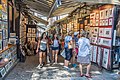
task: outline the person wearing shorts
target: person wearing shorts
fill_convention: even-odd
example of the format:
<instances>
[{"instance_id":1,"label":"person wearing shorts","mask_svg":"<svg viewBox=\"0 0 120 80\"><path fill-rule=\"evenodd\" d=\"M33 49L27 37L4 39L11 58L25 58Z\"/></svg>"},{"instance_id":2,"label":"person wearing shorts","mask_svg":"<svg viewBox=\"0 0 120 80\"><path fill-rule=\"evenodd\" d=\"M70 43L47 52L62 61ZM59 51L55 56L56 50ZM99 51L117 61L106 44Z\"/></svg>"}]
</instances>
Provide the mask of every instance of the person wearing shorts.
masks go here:
<instances>
[{"instance_id":1,"label":"person wearing shorts","mask_svg":"<svg viewBox=\"0 0 120 80\"><path fill-rule=\"evenodd\" d=\"M39 63L38 68L42 68L43 66L43 61L46 61L45 58L46 60L46 52L49 52L49 49L46 48L50 48L47 46L49 46L48 41L46 38L46 36L45 32L44 32L41 37L38 41L38 45L37 48L36 53L39 53ZM43 59L44 59L45 60L43 60Z\"/></svg>"},{"instance_id":2,"label":"person wearing shorts","mask_svg":"<svg viewBox=\"0 0 120 80\"><path fill-rule=\"evenodd\" d=\"M52 48L52 58L53 62L52 60L53 64L55 61L56 65L58 61L58 57L59 47L59 40L57 36L57 34L54 34L53 38L53 42L51 43L53 43Z\"/></svg>"},{"instance_id":3,"label":"person wearing shorts","mask_svg":"<svg viewBox=\"0 0 120 80\"><path fill-rule=\"evenodd\" d=\"M65 69L69 70L68 65L72 57L72 47L71 50L68 46L68 44L71 44L72 46L72 37L70 31L67 36L65 38L65 47L64 45L65 50L65 54L64 67Z\"/></svg>"}]
</instances>

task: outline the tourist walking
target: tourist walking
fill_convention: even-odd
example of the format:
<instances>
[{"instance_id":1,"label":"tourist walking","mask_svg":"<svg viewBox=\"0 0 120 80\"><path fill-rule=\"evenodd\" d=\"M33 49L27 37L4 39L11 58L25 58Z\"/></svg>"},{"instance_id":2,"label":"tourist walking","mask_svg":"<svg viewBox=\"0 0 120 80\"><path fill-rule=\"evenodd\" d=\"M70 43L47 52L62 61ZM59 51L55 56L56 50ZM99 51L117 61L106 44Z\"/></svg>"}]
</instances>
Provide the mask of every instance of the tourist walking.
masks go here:
<instances>
[{"instance_id":1,"label":"tourist walking","mask_svg":"<svg viewBox=\"0 0 120 80\"><path fill-rule=\"evenodd\" d=\"M58 38L56 33L55 35L54 33L52 41L52 59L54 64L54 61L57 65L58 61L58 57L59 47L59 43L60 43Z\"/></svg>"},{"instance_id":2,"label":"tourist walking","mask_svg":"<svg viewBox=\"0 0 120 80\"><path fill-rule=\"evenodd\" d=\"M81 73L80 76L83 77L84 75L82 69L83 64L87 64L87 71L85 75L86 77L91 78L90 73L89 75L90 71L91 64L90 59L90 42L88 38L86 38L86 33L87 32L83 31L82 30L81 37L78 41L78 47L79 45L78 51L77 62L79 63L80 73Z\"/></svg>"},{"instance_id":3,"label":"tourist walking","mask_svg":"<svg viewBox=\"0 0 120 80\"><path fill-rule=\"evenodd\" d=\"M49 52L49 48L48 45L49 47L48 40L46 38L46 33L45 32L40 36L42 37L38 39L38 43L36 52L38 53L39 51L39 61L40 65L39 63L38 68L42 68L43 66L43 62L44 64L43 60L44 59L46 59L46 52L50 53ZM45 61L47 60L44 60Z\"/></svg>"},{"instance_id":4,"label":"tourist walking","mask_svg":"<svg viewBox=\"0 0 120 80\"><path fill-rule=\"evenodd\" d=\"M65 47L64 45L65 51L65 55L64 68L68 70L70 70L68 67L70 61L72 57L72 48L73 48L72 44L73 46L71 33L70 31L67 36L65 38Z\"/></svg>"}]
</instances>

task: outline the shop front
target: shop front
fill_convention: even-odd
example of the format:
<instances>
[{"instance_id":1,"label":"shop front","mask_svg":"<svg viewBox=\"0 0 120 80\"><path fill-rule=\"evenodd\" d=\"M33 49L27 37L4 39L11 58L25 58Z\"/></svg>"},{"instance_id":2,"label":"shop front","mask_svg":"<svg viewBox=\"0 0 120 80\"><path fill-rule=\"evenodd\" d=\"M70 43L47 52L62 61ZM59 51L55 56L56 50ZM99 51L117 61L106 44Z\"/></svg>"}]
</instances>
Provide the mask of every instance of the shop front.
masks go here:
<instances>
[{"instance_id":1,"label":"shop front","mask_svg":"<svg viewBox=\"0 0 120 80\"><path fill-rule=\"evenodd\" d=\"M79 31L81 33L82 30L84 30L88 32L89 34L89 38L91 42L91 61L99 66L104 68L108 70L112 70L116 68L119 68L120 52L120 46L118 45L120 40L119 35L119 19L120 11L119 13L120 6L115 5L101 4L93 4L91 9L91 5L87 5L87 4L81 8L77 8L75 11L70 14L71 16L57 23L60 24L62 27L61 31L64 35L65 34L70 31L75 32Z\"/></svg>"}]
</instances>

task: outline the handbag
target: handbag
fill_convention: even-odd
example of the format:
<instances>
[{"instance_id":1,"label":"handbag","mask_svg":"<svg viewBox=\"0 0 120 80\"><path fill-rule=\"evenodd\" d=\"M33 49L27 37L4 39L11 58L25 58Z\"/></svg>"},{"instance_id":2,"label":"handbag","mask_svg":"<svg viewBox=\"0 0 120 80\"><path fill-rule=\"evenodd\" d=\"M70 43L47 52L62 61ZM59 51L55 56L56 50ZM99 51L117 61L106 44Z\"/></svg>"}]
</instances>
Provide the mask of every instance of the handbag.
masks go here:
<instances>
[{"instance_id":1,"label":"handbag","mask_svg":"<svg viewBox=\"0 0 120 80\"><path fill-rule=\"evenodd\" d=\"M60 55L64 58L66 58L65 52L65 48L61 53Z\"/></svg>"},{"instance_id":2,"label":"handbag","mask_svg":"<svg viewBox=\"0 0 120 80\"><path fill-rule=\"evenodd\" d=\"M72 49L73 47L72 43L71 45L69 41L68 45L68 49Z\"/></svg>"}]
</instances>

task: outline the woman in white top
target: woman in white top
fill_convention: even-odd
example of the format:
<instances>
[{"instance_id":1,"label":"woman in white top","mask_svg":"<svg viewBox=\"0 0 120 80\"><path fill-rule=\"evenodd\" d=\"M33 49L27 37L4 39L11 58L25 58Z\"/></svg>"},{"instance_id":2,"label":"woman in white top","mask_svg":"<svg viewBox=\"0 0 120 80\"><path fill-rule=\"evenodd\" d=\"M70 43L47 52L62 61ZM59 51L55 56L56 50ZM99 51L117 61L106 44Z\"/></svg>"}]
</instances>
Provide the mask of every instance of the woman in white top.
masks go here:
<instances>
[{"instance_id":1,"label":"woman in white top","mask_svg":"<svg viewBox=\"0 0 120 80\"><path fill-rule=\"evenodd\" d=\"M52 57L53 61L53 62L57 63L58 59L59 46L59 39L57 38L57 34L54 34L52 42L53 46L52 44L52 55L53 59Z\"/></svg>"},{"instance_id":2,"label":"woman in white top","mask_svg":"<svg viewBox=\"0 0 120 80\"><path fill-rule=\"evenodd\" d=\"M80 72L81 72L80 76L83 77L84 76L82 70L82 66L83 64L87 64L87 71L85 76L88 78L92 78L91 77L89 73L91 65L90 58L90 42L88 38L86 38L86 33L87 32L83 31L82 30L81 37L78 41L78 52L77 61L79 64Z\"/></svg>"},{"instance_id":3,"label":"woman in white top","mask_svg":"<svg viewBox=\"0 0 120 80\"><path fill-rule=\"evenodd\" d=\"M46 52L49 52L48 41L46 38L46 33L44 32L41 37L38 41L38 44L36 52L38 53L39 51L39 63L40 63L38 67L38 68L42 68L43 66L43 59L47 59L45 58L46 56Z\"/></svg>"}]
</instances>

